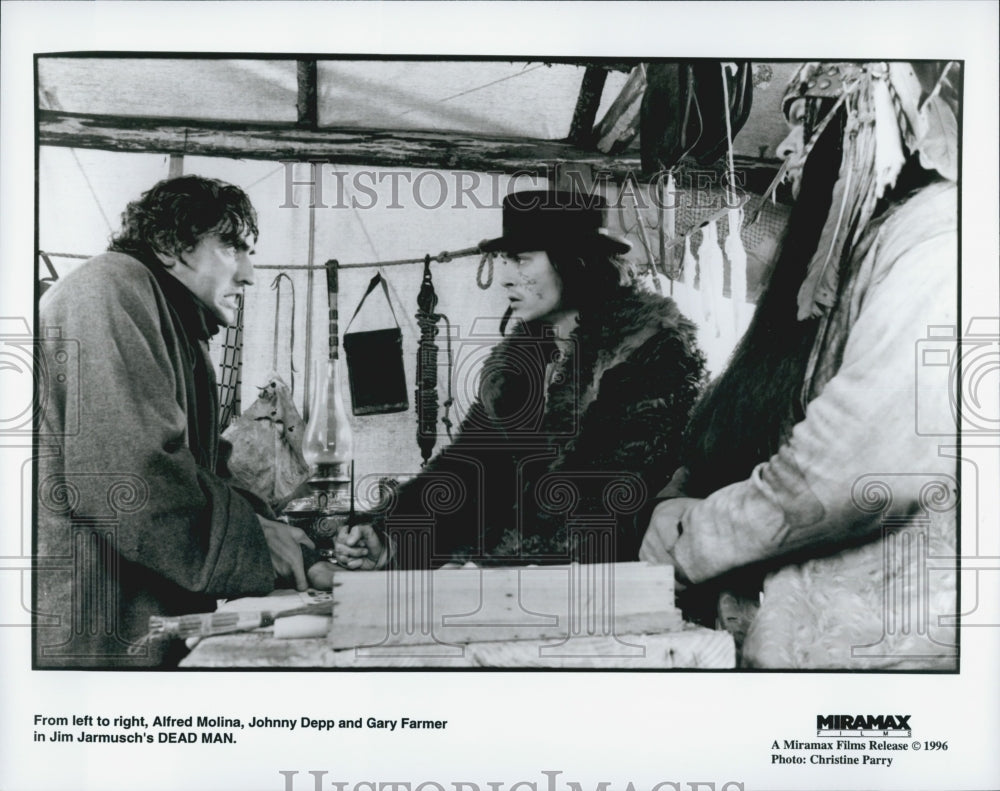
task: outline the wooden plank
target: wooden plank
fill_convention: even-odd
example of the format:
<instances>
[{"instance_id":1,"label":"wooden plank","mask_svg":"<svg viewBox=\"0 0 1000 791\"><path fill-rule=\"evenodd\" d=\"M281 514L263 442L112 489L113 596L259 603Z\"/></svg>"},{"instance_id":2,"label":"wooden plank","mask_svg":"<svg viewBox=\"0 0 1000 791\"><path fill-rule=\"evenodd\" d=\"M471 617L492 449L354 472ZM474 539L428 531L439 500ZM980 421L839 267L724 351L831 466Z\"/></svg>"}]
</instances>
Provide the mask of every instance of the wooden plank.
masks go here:
<instances>
[{"instance_id":1,"label":"wooden plank","mask_svg":"<svg viewBox=\"0 0 1000 791\"><path fill-rule=\"evenodd\" d=\"M317 84L318 84L317 63L315 59L297 61L297 125L301 128L316 130L319 124Z\"/></svg>"},{"instance_id":2,"label":"wooden plank","mask_svg":"<svg viewBox=\"0 0 1000 791\"><path fill-rule=\"evenodd\" d=\"M633 70L621 91L593 132L597 149L605 153L614 154L625 150L638 134L642 98L646 87L645 67L641 64Z\"/></svg>"},{"instance_id":3,"label":"wooden plank","mask_svg":"<svg viewBox=\"0 0 1000 791\"><path fill-rule=\"evenodd\" d=\"M334 589L334 619L328 642L334 648L371 647L375 651L393 645L428 646L424 655L449 655L452 648L472 642L559 639L641 632L660 632L681 628L681 616L674 606L673 568L669 566L638 563L561 566L533 566L518 568L424 570L337 574L335 580L341 584Z\"/></svg>"},{"instance_id":4,"label":"wooden plank","mask_svg":"<svg viewBox=\"0 0 1000 791\"><path fill-rule=\"evenodd\" d=\"M642 654L627 656L615 654L619 646L610 644L607 638L581 638L577 646L578 656L552 654L553 641L486 642L465 645L460 653L450 656L420 656L408 646L397 646L376 656L365 655L355 649L335 650L321 639L275 640L266 632L214 637L203 640L180 665L185 668L307 668L312 667L370 669L442 668L447 669L490 668L611 669L647 670L680 669L731 669L735 667L735 648L731 634L686 624L683 629L660 634L625 634L617 639L623 644L641 646Z\"/></svg>"},{"instance_id":5,"label":"wooden plank","mask_svg":"<svg viewBox=\"0 0 1000 791\"><path fill-rule=\"evenodd\" d=\"M607 76L607 70L601 67L591 65L586 68L582 81L567 140L573 144L586 148L591 145L593 138L593 127L602 96Z\"/></svg>"},{"instance_id":6,"label":"wooden plank","mask_svg":"<svg viewBox=\"0 0 1000 791\"><path fill-rule=\"evenodd\" d=\"M609 157L599 152L584 151L564 142L518 138L484 137L443 132L395 131L347 128L302 129L285 124L241 123L116 116L39 111L38 142L43 145L130 152L153 152L281 161L326 161L340 164L534 174L541 174L560 163L584 163L615 178L640 171L638 156Z\"/></svg>"},{"instance_id":7,"label":"wooden plank","mask_svg":"<svg viewBox=\"0 0 1000 791\"><path fill-rule=\"evenodd\" d=\"M217 636L201 640L180 663L181 668L293 668L330 666L333 660L328 657L331 652L323 639L278 640L274 638L270 630L261 630L249 633Z\"/></svg>"},{"instance_id":8,"label":"wooden plank","mask_svg":"<svg viewBox=\"0 0 1000 791\"><path fill-rule=\"evenodd\" d=\"M169 158L168 169L168 178L176 178L183 175L184 165L184 159L183 155L172 154Z\"/></svg>"},{"instance_id":9,"label":"wooden plank","mask_svg":"<svg viewBox=\"0 0 1000 791\"><path fill-rule=\"evenodd\" d=\"M343 572L335 577L333 626L327 638L276 639L270 630L206 638L182 662L181 667L481 668L494 667L624 669L733 668L736 652L730 634L682 623L673 603L673 571L671 566L623 563L605 566L533 567L494 569L453 569L419 572ZM305 595L287 591L267 597L237 600L228 607L277 610L300 605ZM392 595L417 606L395 611L386 604Z\"/></svg>"},{"instance_id":10,"label":"wooden plank","mask_svg":"<svg viewBox=\"0 0 1000 791\"><path fill-rule=\"evenodd\" d=\"M38 113L38 141L40 145L128 152L141 152L295 162L313 161L379 167L421 168L548 176L558 167L579 165L621 184L627 177L644 184L658 178L658 173L642 174L640 156L626 151L615 154L583 150L565 142L516 138L492 138L448 133L337 128L302 129L284 124L244 124L216 121L194 121L42 111ZM737 155L735 159L736 170L745 177L744 188L758 193L764 190L777 171L778 161ZM681 162L675 171L683 175L687 163ZM616 133L611 133L607 143L618 138ZM697 173L705 173L706 167L696 167Z\"/></svg>"}]
</instances>

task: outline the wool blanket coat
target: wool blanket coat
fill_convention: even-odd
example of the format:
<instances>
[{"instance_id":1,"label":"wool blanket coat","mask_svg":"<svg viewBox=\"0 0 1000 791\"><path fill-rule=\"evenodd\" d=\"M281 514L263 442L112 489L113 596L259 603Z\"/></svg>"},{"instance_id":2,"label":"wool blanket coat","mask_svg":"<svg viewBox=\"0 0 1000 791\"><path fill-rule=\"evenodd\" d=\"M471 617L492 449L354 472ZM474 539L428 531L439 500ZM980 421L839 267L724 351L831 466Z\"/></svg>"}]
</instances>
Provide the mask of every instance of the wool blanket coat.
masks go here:
<instances>
[{"instance_id":1,"label":"wool blanket coat","mask_svg":"<svg viewBox=\"0 0 1000 791\"><path fill-rule=\"evenodd\" d=\"M45 398L40 417L36 508L38 569L36 573L35 662L39 667L154 666L169 661L170 646L143 642L150 616L213 611L217 598L264 594L273 589L275 577L270 554L251 500L218 475L217 393L206 341L216 327L210 316L179 281L163 271L122 253L107 253L90 260L60 280L43 296L40 306Z\"/></svg>"}]
</instances>

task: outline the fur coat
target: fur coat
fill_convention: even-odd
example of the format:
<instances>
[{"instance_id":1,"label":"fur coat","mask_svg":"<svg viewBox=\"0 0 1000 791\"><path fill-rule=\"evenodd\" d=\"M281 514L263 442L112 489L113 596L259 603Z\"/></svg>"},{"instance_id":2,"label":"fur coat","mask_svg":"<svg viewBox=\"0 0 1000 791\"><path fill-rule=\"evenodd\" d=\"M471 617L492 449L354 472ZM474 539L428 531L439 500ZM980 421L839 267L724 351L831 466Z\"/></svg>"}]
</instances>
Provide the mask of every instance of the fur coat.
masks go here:
<instances>
[{"instance_id":1,"label":"fur coat","mask_svg":"<svg viewBox=\"0 0 1000 791\"><path fill-rule=\"evenodd\" d=\"M654 484L676 466L682 430L704 379L704 360L696 346L694 325L681 314L672 300L623 286L609 294L597 309L582 312L566 347L560 350L546 325L523 324L495 345L482 367L478 397L465 417L455 441L434 458L417 477L402 487L385 513L383 528L402 530L422 524L430 528L430 556L397 534L397 566L421 566L471 559L478 563L563 562L573 559L634 561L646 523L641 514Z\"/></svg>"},{"instance_id":2,"label":"fur coat","mask_svg":"<svg viewBox=\"0 0 1000 791\"><path fill-rule=\"evenodd\" d=\"M827 331L817 335L815 376L804 384L811 397L804 416L775 456L757 466L749 479L728 485L692 505L681 518L681 534L671 554L680 576L692 583L717 582L734 573L759 572L765 576L759 607L723 595L720 617L747 628L741 661L745 666L771 668L956 669L956 515L957 493L952 383L947 362L954 355L957 324L957 193L953 184L937 182L888 212L869 238L830 317ZM950 327L951 341L940 333Z\"/></svg>"}]
</instances>

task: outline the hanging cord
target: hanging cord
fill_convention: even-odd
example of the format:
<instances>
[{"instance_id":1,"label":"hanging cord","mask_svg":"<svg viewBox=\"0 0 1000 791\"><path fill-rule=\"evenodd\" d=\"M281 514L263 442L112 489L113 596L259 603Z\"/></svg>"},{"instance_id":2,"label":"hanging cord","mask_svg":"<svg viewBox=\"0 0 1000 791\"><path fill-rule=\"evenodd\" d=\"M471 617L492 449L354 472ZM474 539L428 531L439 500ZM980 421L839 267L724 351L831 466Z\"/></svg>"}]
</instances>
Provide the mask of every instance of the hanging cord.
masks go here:
<instances>
[{"instance_id":1,"label":"hanging cord","mask_svg":"<svg viewBox=\"0 0 1000 791\"><path fill-rule=\"evenodd\" d=\"M418 424L417 439L424 465L429 461L436 441L438 411L437 362L438 347L435 341L438 331L437 323L442 319L450 326L447 316L436 312L438 298L435 291L430 267L431 255L424 258L423 278L417 299L418 307L416 318L420 327L420 339L418 343L416 404L418 412ZM445 414L442 419L451 440L450 408L453 402L451 380L451 335L450 330L447 334L448 371L447 398L445 404Z\"/></svg>"},{"instance_id":2,"label":"hanging cord","mask_svg":"<svg viewBox=\"0 0 1000 791\"><path fill-rule=\"evenodd\" d=\"M477 285L481 290L486 290L490 288L493 282L494 270L494 262L495 254L490 252L483 253L478 266L476 279ZM486 275L484 278L484 271Z\"/></svg>"},{"instance_id":3,"label":"hanging cord","mask_svg":"<svg viewBox=\"0 0 1000 791\"><path fill-rule=\"evenodd\" d=\"M288 281L291 292L292 306L291 310L289 351L290 361L290 385L291 393L294 397L295 387L294 346L295 338L295 315L296 311L294 283L288 274L279 273L272 282L270 288L276 292L272 369L277 373L278 365L278 343L281 294L280 282L283 278Z\"/></svg>"},{"instance_id":4,"label":"hanging cord","mask_svg":"<svg viewBox=\"0 0 1000 791\"><path fill-rule=\"evenodd\" d=\"M418 264L423 263L428 256L417 258L339 264L338 269L369 268L378 268L382 267ZM452 252L444 251L435 256L430 256L431 262L446 263L458 258L475 256L482 254L478 245L474 247L465 248ZM313 265L255 265L254 269L266 270L270 269L279 270L316 269L325 269L324 265Z\"/></svg>"},{"instance_id":5,"label":"hanging cord","mask_svg":"<svg viewBox=\"0 0 1000 791\"><path fill-rule=\"evenodd\" d=\"M729 176L727 187L728 196L730 200L730 205L735 207L735 187L734 189L735 171L733 145L733 139L730 112L730 102L727 73L728 69L727 64L723 63L721 66L721 73L723 92L723 101L727 142L727 157Z\"/></svg>"}]
</instances>

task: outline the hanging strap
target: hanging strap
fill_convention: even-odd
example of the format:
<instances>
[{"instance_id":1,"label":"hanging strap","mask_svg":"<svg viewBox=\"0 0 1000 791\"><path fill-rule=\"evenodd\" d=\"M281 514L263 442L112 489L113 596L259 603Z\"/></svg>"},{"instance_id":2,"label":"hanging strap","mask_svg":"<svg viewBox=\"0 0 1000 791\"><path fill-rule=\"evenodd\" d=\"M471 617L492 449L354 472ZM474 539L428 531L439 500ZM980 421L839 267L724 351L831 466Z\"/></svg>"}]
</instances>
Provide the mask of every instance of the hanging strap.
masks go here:
<instances>
[{"instance_id":1,"label":"hanging strap","mask_svg":"<svg viewBox=\"0 0 1000 791\"><path fill-rule=\"evenodd\" d=\"M400 327L389 293L386 281L383 277L381 273L376 273L370 281L366 291L355 310L344 332L346 333L357 316L366 300L380 283L393 316L394 321L397 327Z\"/></svg>"},{"instance_id":2,"label":"hanging strap","mask_svg":"<svg viewBox=\"0 0 1000 791\"><path fill-rule=\"evenodd\" d=\"M278 359L279 353L278 346L281 297L281 279L287 280L291 291L291 318L289 328L290 385L291 393L295 394L295 374L296 370L294 364L295 320L296 311L294 281L286 273L282 272L277 275L271 283L271 287L276 293L274 324L274 333L272 363L272 370L278 373Z\"/></svg>"}]
</instances>

